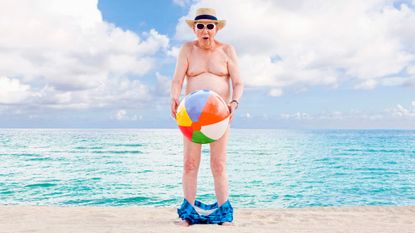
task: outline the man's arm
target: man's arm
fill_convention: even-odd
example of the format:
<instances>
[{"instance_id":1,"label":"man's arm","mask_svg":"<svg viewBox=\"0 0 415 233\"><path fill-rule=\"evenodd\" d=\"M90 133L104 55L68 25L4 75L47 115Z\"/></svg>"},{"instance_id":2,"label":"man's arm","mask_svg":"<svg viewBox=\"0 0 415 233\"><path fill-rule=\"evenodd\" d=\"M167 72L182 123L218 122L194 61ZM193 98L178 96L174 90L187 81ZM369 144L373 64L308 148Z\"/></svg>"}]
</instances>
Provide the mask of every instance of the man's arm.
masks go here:
<instances>
[{"instance_id":1,"label":"man's arm","mask_svg":"<svg viewBox=\"0 0 415 233\"><path fill-rule=\"evenodd\" d=\"M175 71L171 85L171 113L173 118L175 118L176 113L178 105L179 105L179 99L181 92L183 83L188 66L187 53L188 47L187 43L180 48L179 54L177 58L176 68Z\"/></svg>"},{"instance_id":2,"label":"man's arm","mask_svg":"<svg viewBox=\"0 0 415 233\"><path fill-rule=\"evenodd\" d=\"M231 109L232 107L232 113L238 105L241 97L243 93L243 84L242 80L240 76L240 72L236 53L232 45L227 45L225 51L228 56L228 69L232 83L232 100L236 100L238 102L234 102L230 103Z\"/></svg>"}]
</instances>

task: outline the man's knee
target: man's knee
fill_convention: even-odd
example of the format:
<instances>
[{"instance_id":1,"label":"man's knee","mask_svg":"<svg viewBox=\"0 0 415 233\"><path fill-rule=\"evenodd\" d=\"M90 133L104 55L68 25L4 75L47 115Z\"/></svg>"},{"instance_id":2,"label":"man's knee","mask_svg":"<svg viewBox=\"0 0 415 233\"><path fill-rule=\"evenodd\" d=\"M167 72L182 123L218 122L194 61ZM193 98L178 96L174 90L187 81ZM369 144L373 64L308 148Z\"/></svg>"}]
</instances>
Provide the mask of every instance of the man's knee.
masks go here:
<instances>
[{"instance_id":1,"label":"man's knee","mask_svg":"<svg viewBox=\"0 0 415 233\"><path fill-rule=\"evenodd\" d=\"M226 170L226 166L225 161L224 161L218 160L220 161L212 161L211 166L211 170L214 177L224 176L223 175L225 174Z\"/></svg>"},{"instance_id":2,"label":"man's knee","mask_svg":"<svg viewBox=\"0 0 415 233\"><path fill-rule=\"evenodd\" d=\"M184 164L184 172L187 173L197 172L198 170L199 163L198 162L196 159L185 159Z\"/></svg>"}]
</instances>

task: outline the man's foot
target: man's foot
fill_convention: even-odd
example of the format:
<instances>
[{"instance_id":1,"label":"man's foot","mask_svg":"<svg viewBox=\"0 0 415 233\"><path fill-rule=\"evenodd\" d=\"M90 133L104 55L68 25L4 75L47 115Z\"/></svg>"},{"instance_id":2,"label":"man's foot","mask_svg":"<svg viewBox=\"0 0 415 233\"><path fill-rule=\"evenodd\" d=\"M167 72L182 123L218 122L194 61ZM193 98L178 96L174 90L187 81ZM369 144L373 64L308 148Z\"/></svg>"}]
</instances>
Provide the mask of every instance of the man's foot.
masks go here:
<instances>
[{"instance_id":1,"label":"man's foot","mask_svg":"<svg viewBox=\"0 0 415 233\"><path fill-rule=\"evenodd\" d=\"M219 225L223 226L231 226L235 225L231 222L224 222Z\"/></svg>"},{"instance_id":2,"label":"man's foot","mask_svg":"<svg viewBox=\"0 0 415 233\"><path fill-rule=\"evenodd\" d=\"M186 220L177 220L179 221L175 221L175 224L179 226L187 227L190 226L189 222Z\"/></svg>"}]
</instances>

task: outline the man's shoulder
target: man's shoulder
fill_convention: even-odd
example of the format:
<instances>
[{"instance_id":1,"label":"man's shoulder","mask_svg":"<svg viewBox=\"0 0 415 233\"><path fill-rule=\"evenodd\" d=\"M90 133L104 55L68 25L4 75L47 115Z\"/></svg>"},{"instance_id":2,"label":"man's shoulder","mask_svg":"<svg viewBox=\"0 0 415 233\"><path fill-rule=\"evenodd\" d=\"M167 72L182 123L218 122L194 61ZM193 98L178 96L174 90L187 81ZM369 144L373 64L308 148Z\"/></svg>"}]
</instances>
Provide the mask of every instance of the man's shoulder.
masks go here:
<instances>
[{"instance_id":1,"label":"man's shoulder","mask_svg":"<svg viewBox=\"0 0 415 233\"><path fill-rule=\"evenodd\" d=\"M193 41L187 41L189 42L184 42L181 47L180 49L180 53L185 54L189 54L191 51L193 47L194 43Z\"/></svg>"},{"instance_id":2,"label":"man's shoulder","mask_svg":"<svg viewBox=\"0 0 415 233\"><path fill-rule=\"evenodd\" d=\"M229 55L234 53L234 48L231 44L223 43L222 42L222 47L224 52Z\"/></svg>"},{"instance_id":3,"label":"man's shoulder","mask_svg":"<svg viewBox=\"0 0 415 233\"><path fill-rule=\"evenodd\" d=\"M193 41L188 41L186 42L182 45L182 49L190 49L194 46L195 42Z\"/></svg>"}]
</instances>

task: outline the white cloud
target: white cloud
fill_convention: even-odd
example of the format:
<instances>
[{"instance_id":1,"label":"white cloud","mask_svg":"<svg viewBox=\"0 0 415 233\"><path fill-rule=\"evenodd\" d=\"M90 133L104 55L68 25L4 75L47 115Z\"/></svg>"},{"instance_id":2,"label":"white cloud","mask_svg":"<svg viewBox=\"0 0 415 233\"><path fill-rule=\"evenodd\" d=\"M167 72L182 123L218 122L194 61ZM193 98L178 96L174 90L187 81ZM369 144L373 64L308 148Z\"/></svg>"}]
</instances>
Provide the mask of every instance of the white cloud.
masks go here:
<instances>
[{"instance_id":1,"label":"white cloud","mask_svg":"<svg viewBox=\"0 0 415 233\"><path fill-rule=\"evenodd\" d=\"M5 77L0 77L0 104L18 104L25 101L25 100L31 96L33 96L33 94L30 89L29 85L22 84L18 79L12 79Z\"/></svg>"},{"instance_id":2,"label":"white cloud","mask_svg":"<svg viewBox=\"0 0 415 233\"><path fill-rule=\"evenodd\" d=\"M40 89L35 91L25 84L21 84L19 80L0 77L0 104L19 104L20 108L35 106L42 108L63 109L83 109L94 108L111 107L140 108L153 99L151 89L137 80L129 80L125 78L111 78L96 88L84 90L58 90L53 86L47 85Z\"/></svg>"},{"instance_id":3,"label":"white cloud","mask_svg":"<svg viewBox=\"0 0 415 233\"><path fill-rule=\"evenodd\" d=\"M357 89L364 90L371 90L375 88L377 84L377 81L372 79L368 80L366 80L354 86L356 87L353 88Z\"/></svg>"},{"instance_id":4,"label":"white cloud","mask_svg":"<svg viewBox=\"0 0 415 233\"><path fill-rule=\"evenodd\" d=\"M357 122L360 120L378 121L377 120L393 121L397 119L415 119L415 101L411 101L411 106L407 108L399 104L395 107L386 109L380 112L373 112L356 110L344 111L333 111L313 113L300 112L290 113L283 113L279 114L279 118L285 120L303 120L326 121L331 120L344 121L353 120Z\"/></svg>"},{"instance_id":5,"label":"white cloud","mask_svg":"<svg viewBox=\"0 0 415 233\"><path fill-rule=\"evenodd\" d=\"M288 120L290 119L301 120L310 120L314 119L314 117L307 113L301 112L298 112L294 113L283 113L279 115L280 118Z\"/></svg>"},{"instance_id":6,"label":"white cloud","mask_svg":"<svg viewBox=\"0 0 415 233\"><path fill-rule=\"evenodd\" d=\"M156 72L156 86L155 95L159 97L162 96L169 96L171 87L171 80L169 77L159 74L161 73Z\"/></svg>"},{"instance_id":7,"label":"white cloud","mask_svg":"<svg viewBox=\"0 0 415 233\"><path fill-rule=\"evenodd\" d=\"M188 14L180 19L176 29L176 35L178 39L188 40L194 37L183 20L193 18L195 10L200 7L213 7L217 10L219 18L227 20L227 25L218 35L218 39L231 44L235 46L240 58L241 73L247 86L270 88L269 94L275 94L274 89L283 89L292 86L299 89L310 86L321 85L336 87L347 81L352 80L356 89L373 89L379 85L402 85L407 76L399 76L406 67L414 67L415 61L413 40L415 40L415 11L403 3L398 7L394 7L394 1L382 0L358 1L307 1L303 0L291 1L239 1L201 0L191 6ZM389 79L392 75L396 79Z\"/></svg>"},{"instance_id":8,"label":"white cloud","mask_svg":"<svg viewBox=\"0 0 415 233\"><path fill-rule=\"evenodd\" d=\"M57 90L53 87L47 86L38 92L39 97L33 100L36 104L52 108L61 109L69 108L78 109L95 108L116 106L119 107L134 108L139 107L152 99L150 88L137 80L129 80L125 78L119 78L115 79L109 79L97 88L87 90L63 91Z\"/></svg>"},{"instance_id":9,"label":"white cloud","mask_svg":"<svg viewBox=\"0 0 415 233\"><path fill-rule=\"evenodd\" d=\"M191 0L173 0L173 3L182 7L186 7L188 5L193 1Z\"/></svg>"},{"instance_id":10,"label":"white cloud","mask_svg":"<svg viewBox=\"0 0 415 233\"><path fill-rule=\"evenodd\" d=\"M138 45L138 47L136 51L138 54L145 55L153 55L158 51L161 49L167 49L169 44L169 39L167 36L159 34L155 29L151 29L148 33L144 33L143 35L148 38L146 39L148 40L144 41Z\"/></svg>"},{"instance_id":11,"label":"white cloud","mask_svg":"<svg viewBox=\"0 0 415 233\"><path fill-rule=\"evenodd\" d=\"M270 90L269 93L270 96L275 96L273 97L281 96L283 93L284 92L280 89L278 89L274 88Z\"/></svg>"},{"instance_id":12,"label":"white cloud","mask_svg":"<svg viewBox=\"0 0 415 233\"><path fill-rule=\"evenodd\" d=\"M141 120L143 117L140 115L133 114L135 115L128 114L126 110L124 109L120 109L115 113L114 118L119 121L134 121Z\"/></svg>"},{"instance_id":13,"label":"white cloud","mask_svg":"<svg viewBox=\"0 0 415 233\"><path fill-rule=\"evenodd\" d=\"M410 80L410 78L406 77L386 77L388 78L383 78L381 81L381 85L384 86L403 86L407 84Z\"/></svg>"},{"instance_id":14,"label":"white cloud","mask_svg":"<svg viewBox=\"0 0 415 233\"><path fill-rule=\"evenodd\" d=\"M415 65L411 66L408 66L407 69L408 74L409 74L415 77Z\"/></svg>"},{"instance_id":15,"label":"white cloud","mask_svg":"<svg viewBox=\"0 0 415 233\"><path fill-rule=\"evenodd\" d=\"M338 111L333 111L331 112L322 112L318 114L317 114L316 118L322 120L327 120L332 119L341 120L352 117L356 117L360 115L361 117L361 114L352 113L351 115L349 112L349 114Z\"/></svg>"},{"instance_id":16,"label":"white cloud","mask_svg":"<svg viewBox=\"0 0 415 233\"><path fill-rule=\"evenodd\" d=\"M104 21L97 7L98 0L79 0L71 1L59 0L53 1L41 0L33 1L27 0L17 1L7 0L0 3L0 31L4 32L0 38L0 75L7 91L0 92L2 104L20 103L25 104L34 104L54 108L78 108L99 107L113 105L125 105L151 99L150 87L137 80L127 80L127 76L132 75L136 77L148 74L156 63L155 57L159 51L167 50L169 45L169 38L153 29L138 35L130 31L124 30ZM34 98L25 98L32 95Z\"/></svg>"},{"instance_id":17,"label":"white cloud","mask_svg":"<svg viewBox=\"0 0 415 233\"><path fill-rule=\"evenodd\" d=\"M403 118L415 118L415 101L412 101L411 106L412 104L412 109L408 108L408 109L399 104L394 108L386 110L389 112L394 116L396 117Z\"/></svg>"},{"instance_id":18,"label":"white cloud","mask_svg":"<svg viewBox=\"0 0 415 233\"><path fill-rule=\"evenodd\" d=\"M177 58L179 53L180 48L178 47L173 46L167 53L167 55L172 57Z\"/></svg>"},{"instance_id":19,"label":"white cloud","mask_svg":"<svg viewBox=\"0 0 415 233\"><path fill-rule=\"evenodd\" d=\"M120 110L116 113L115 118L118 120L122 120L124 119L126 114L126 110Z\"/></svg>"}]
</instances>

